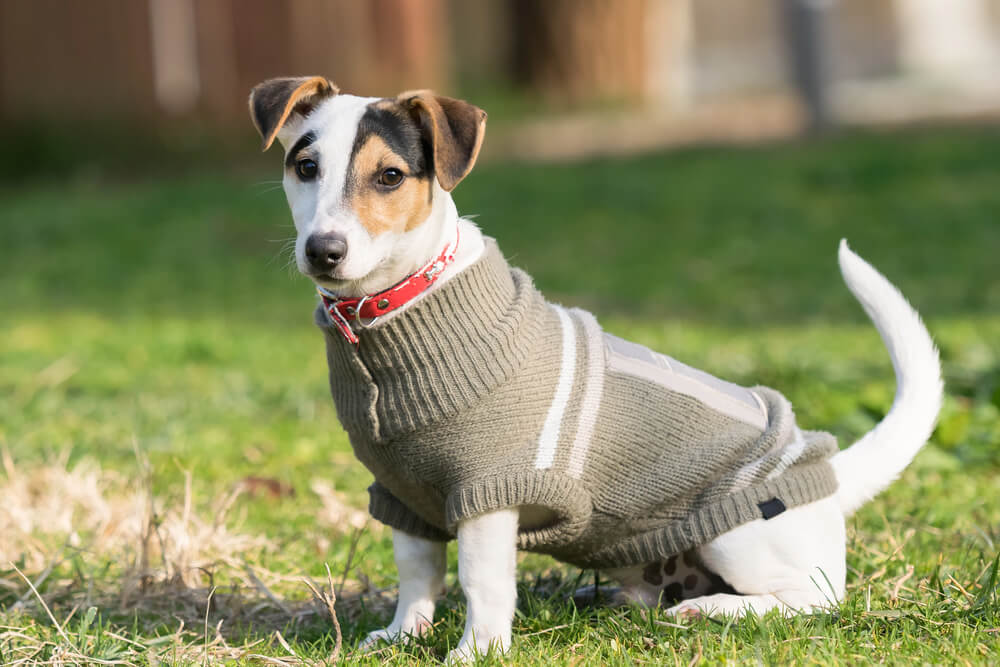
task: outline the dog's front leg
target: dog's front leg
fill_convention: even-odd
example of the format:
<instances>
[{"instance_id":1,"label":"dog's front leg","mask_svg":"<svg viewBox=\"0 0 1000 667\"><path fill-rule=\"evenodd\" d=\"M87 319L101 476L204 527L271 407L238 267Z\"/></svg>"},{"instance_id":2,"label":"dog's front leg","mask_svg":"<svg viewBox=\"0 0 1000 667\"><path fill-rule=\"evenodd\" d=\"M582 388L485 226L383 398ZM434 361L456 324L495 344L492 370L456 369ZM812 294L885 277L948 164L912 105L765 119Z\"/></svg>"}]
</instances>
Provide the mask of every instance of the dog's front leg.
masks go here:
<instances>
[{"instance_id":1,"label":"dog's front leg","mask_svg":"<svg viewBox=\"0 0 1000 667\"><path fill-rule=\"evenodd\" d=\"M398 530L393 530L394 555L399 577L399 595L394 618L387 627L370 633L361 645L362 649L369 648L380 640L407 642L411 636L420 635L431 626L437 597L442 593L446 566L446 546L444 542L436 542L413 536Z\"/></svg>"},{"instance_id":2,"label":"dog's front leg","mask_svg":"<svg viewBox=\"0 0 1000 667\"><path fill-rule=\"evenodd\" d=\"M459 580L467 600L467 618L464 633L457 647L448 654L449 663L471 661L477 655L485 655L491 647L502 653L509 648L511 641L511 629L516 600L516 544L519 512L515 509L503 509L460 522L458 528Z\"/></svg>"}]
</instances>

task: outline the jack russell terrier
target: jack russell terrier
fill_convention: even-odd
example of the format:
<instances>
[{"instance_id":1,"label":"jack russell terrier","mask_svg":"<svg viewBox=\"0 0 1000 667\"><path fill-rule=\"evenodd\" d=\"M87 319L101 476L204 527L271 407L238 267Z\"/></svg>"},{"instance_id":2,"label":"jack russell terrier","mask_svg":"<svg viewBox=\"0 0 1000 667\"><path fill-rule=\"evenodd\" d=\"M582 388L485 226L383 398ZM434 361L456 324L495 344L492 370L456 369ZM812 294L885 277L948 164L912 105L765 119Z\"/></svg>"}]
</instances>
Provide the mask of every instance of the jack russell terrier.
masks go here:
<instances>
[{"instance_id":1,"label":"jack russell terrier","mask_svg":"<svg viewBox=\"0 0 1000 667\"><path fill-rule=\"evenodd\" d=\"M419 90L384 99L344 95L324 77L270 79L252 89L250 112L266 149L277 139L285 149L283 184L298 233L294 253L299 270L314 281L321 296L315 319L325 333L333 401L358 458L375 475L369 502L372 516L392 527L400 593L394 619L364 642L404 641L429 629L446 570L446 542L458 538L458 575L468 606L464 635L448 660L459 661L510 647L516 596L516 549L546 553L579 567L599 569L621 584L621 600L667 605L677 615L820 611L842 598L845 590L845 518L890 484L908 464L932 432L943 394L937 350L915 311L894 286L842 242L838 256L843 277L880 332L894 365L898 388L891 410L878 426L842 452L828 433L799 429L786 398L769 387L739 387L602 331L592 314L546 302L524 272L509 267L492 239L458 214L450 192L471 171L483 142L486 113L469 103Z\"/></svg>"}]
</instances>

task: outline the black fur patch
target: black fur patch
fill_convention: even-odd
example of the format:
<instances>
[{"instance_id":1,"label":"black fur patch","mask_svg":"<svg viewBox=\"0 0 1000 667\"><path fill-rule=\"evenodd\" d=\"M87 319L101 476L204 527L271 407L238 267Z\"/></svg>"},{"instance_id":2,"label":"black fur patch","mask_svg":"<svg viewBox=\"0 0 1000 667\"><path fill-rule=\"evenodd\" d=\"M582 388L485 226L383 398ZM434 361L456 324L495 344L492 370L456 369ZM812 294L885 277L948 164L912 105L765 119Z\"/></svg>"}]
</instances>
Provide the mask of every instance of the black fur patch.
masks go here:
<instances>
[{"instance_id":1,"label":"black fur patch","mask_svg":"<svg viewBox=\"0 0 1000 667\"><path fill-rule=\"evenodd\" d=\"M646 565L643 571L643 579L648 583L655 586L661 585L663 582L663 578L660 570L661 568L661 561L655 561Z\"/></svg>"},{"instance_id":2,"label":"black fur patch","mask_svg":"<svg viewBox=\"0 0 1000 667\"><path fill-rule=\"evenodd\" d=\"M301 78L289 78L265 82L254 89L252 104L253 119L262 136L266 138L270 136L291 95L306 80Z\"/></svg>"},{"instance_id":3,"label":"black fur patch","mask_svg":"<svg viewBox=\"0 0 1000 667\"><path fill-rule=\"evenodd\" d=\"M767 520L771 519L779 515L785 511L786 507L782 501L776 497L769 500L759 503L758 506L764 519Z\"/></svg>"},{"instance_id":4,"label":"black fur patch","mask_svg":"<svg viewBox=\"0 0 1000 667\"><path fill-rule=\"evenodd\" d=\"M679 582L674 582L664 587L662 599L661 601L666 607L677 603L684 599L684 590L682 584Z\"/></svg>"},{"instance_id":5,"label":"black fur patch","mask_svg":"<svg viewBox=\"0 0 1000 667\"><path fill-rule=\"evenodd\" d=\"M285 164L287 168L291 168L294 165L298 158L299 153L304 149L314 143L316 139L316 135L314 131L309 131L300 137L288 152L286 157Z\"/></svg>"},{"instance_id":6,"label":"black fur patch","mask_svg":"<svg viewBox=\"0 0 1000 667\"><path fill-rule=\"evenodd\" d=\"M378 136L388 145L391 150L402 158L406 165L410 177L421 178L428 176L432 169L431 160L432 151L417 123L402 110L382 107L376 103L369 106L360 120L352 149L348 177L345 182L345 194L349 193L355 182L357 176L354 172L354 159L360 149L371 136Z\"/></svg>"}]
</instances>

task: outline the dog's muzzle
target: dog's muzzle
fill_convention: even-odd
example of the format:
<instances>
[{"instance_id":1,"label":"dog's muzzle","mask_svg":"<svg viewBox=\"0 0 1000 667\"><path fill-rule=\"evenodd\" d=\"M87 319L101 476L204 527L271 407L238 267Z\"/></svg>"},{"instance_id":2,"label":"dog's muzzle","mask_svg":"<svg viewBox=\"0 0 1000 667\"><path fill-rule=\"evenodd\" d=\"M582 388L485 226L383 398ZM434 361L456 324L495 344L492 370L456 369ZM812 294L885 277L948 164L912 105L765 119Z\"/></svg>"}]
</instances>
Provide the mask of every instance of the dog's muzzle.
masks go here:
<instances>
[{"instance_id":1,"label":"dog's muzzle","mask_svg":"<svg viewBox=\"0 0 1000 667\"><path fill-rule=\"evenodd\" d=\"M334 233L327 233L323 234L313 234L307 240L305 246L305 256L312 270L319 274L327 274L343 261L347 253L348 249L346 240L342 235Z\"/></svg>"}]
</instances>

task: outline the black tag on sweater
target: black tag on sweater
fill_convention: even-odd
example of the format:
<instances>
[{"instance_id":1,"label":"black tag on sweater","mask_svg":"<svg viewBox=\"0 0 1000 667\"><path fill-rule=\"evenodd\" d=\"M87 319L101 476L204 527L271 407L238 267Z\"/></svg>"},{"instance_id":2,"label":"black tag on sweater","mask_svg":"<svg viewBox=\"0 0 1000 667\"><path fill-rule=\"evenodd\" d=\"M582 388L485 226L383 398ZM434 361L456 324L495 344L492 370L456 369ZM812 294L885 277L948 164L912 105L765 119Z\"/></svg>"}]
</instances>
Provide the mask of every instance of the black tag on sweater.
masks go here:
<instances>
[{"instance_id":1,"label":"black tag on sweater","mask_svg":"<svg viewBox=\"0 0 1000 667\"><path fill-rule=\"evenodd\" d=\"M782 501L776 497L758 504L764 520L768 520L782 513L786 510L786 507Z\"/></svg>"}]
</instances>

